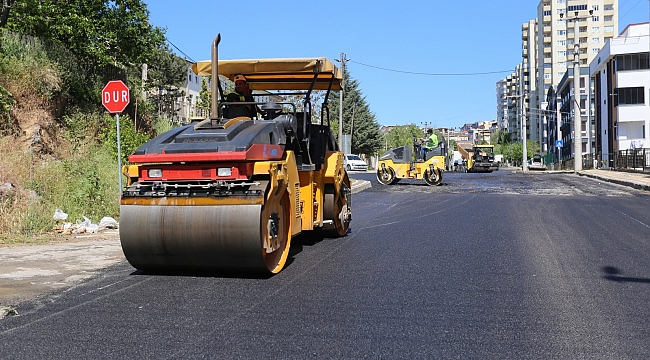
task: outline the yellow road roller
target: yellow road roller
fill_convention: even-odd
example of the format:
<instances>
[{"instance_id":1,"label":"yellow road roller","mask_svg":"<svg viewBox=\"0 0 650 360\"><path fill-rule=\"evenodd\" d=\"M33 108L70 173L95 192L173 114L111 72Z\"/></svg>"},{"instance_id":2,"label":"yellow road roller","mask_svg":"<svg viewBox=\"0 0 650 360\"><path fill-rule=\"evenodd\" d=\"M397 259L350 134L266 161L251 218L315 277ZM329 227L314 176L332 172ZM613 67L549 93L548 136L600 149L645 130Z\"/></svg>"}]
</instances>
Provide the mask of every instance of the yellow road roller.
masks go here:
<instances>
[{"instance_id":1,"label":"yellow road roller","mask_svg":"<svg viewBox=\"0 0 650 360\"><path fill-rule=\"evenodd\" d=\"M351 194L350 181L344 167L344 155L339 149L329 123L328 99L330 91L342 90L343 83L341 71L327 58L218 60L218 45L221 38L218 34L212 45L212 60L195 63L192 68L197 75L211 75L212 105L210 117L168 131L147 142L129 156L129 163L122 170L128 182L122 193L119 229L122 248L126 258L134 268L159 272L178 271L235 271L273 274L283 270L288 256L292 237L304 231L320 230L329 238L347 235L351 219ZM240 79L245 78L251 94L234 102L223 90L219 78ZM317 92L323 94L319 117L312 108L312 96ZM243 106L253 109L257 108L262 115L242 115L240 111Z\"/></svg>"},{"instance_id":2,"label":"yellow road roller","mask_svg":"<svg viewBox=\"0 0 650 360\"><path fill-rule=\"evenodd\" d=\"M423 179L427 185L437 185L441 184L447 159L447 143L443 137L436 148L427 150L424 158L419 157L421 143L420 145L414 140L413 146L404 146L392 149L386 152L379 157L376 175L378 182L385 185L393 185L398 183L402 179Z\"/></svg>"}]
</instances>

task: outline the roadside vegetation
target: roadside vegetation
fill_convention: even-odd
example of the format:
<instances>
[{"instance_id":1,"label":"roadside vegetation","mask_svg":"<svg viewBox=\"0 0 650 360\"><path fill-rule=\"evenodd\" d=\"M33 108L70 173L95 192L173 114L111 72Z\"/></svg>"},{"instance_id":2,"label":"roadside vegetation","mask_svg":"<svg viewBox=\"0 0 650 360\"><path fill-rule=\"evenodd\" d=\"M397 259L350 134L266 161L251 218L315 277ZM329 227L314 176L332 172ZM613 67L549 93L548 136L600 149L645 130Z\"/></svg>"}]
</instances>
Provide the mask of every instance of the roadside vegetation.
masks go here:
<instances>
[{"instance_id":1,"label":"roadside vegetation","mask_svg":"<svg viewBox=\"0 0 650 360\"><path fill-rule=\"evenodd\" d=\"M68 3L57 0L6 0L0 3L0 155L0 244L46 241L51 238L55 211L61 209L73 223L86 217L96 224L103 217L119 218L119 174L117 156L117 139L115 118L101 106L101 90L108 80L122 79L131 90L130 104L120 117L122 165L128 163L128 156L139 146L153 137L178 126L175 100L186 95L180 89L187 76L187 61L174 55L166 43L165 30L149 23L149 13L143 0L116 1L104 0L80 0ZM344 71L346 90L343 95L343 134L354 133L351 148L353 153L373 155L383 143L378 124L359 88L359 83ZM338 134L338 92L330 100L329 117L332 122L334 133ZM199 102L204 114L210 111L210 94L205 83ZM146 63L146 80L141 76Z\"/></svg>"},{"instance_id":2,"label":"roadside vegetation","mask_svg":"<svg viewBox=\"0 0 650 360\"><path fill-rule=\"evenodd\" d=\"M116 122L101 106L100 93L107 80L123 79L131 89L169 88L164 94L143 97L141 92L132 90L131 104L120 118L122 163L126 163L128 155L153 136L174 126L169 110L174 107L169 104L180 94L177 90L185 77L185 61L172 55L164 43L164 31L148 24L146 5L138 0L123 4L110 1L83 0L78 4L67 4L52 0L5 1L0 12L0 89L0 206L0 244L15 243L39 243L53 240L52 227L58 223L52 218L57 208L70 215L67 220L73 223L86 217L96 224L103 217L119 218L119 201ZM141 64L151 62L148 82L140 82ZM108 46L100 46L87 42L89 38ZM128 34L126 38L115 34Z\"/></svg>"}]
</instances>

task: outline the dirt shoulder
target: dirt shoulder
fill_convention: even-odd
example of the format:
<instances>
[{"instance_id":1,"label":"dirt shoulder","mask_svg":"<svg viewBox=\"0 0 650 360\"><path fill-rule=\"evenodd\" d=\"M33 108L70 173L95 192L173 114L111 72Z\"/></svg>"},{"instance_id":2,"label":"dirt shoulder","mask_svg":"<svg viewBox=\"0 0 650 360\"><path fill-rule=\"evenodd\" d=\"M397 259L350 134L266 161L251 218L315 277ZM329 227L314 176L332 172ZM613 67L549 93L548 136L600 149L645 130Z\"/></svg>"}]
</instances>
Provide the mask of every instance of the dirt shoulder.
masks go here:
<instances>
[{"instance_id":1,"label":"dirt shoulder","mask_svg":"<svg viewBox=\"0 0 650 360\"><path fill-rule=\"evenodd\" d=\"M17 245L0 247L0 307L9 307L24 301L30 300L56 289L71 286L94 275L97 271L121 261L125 260L120 243L118 230L108 230L98 234L80 235L44 245Z\"/></svg>"}]
</instances>

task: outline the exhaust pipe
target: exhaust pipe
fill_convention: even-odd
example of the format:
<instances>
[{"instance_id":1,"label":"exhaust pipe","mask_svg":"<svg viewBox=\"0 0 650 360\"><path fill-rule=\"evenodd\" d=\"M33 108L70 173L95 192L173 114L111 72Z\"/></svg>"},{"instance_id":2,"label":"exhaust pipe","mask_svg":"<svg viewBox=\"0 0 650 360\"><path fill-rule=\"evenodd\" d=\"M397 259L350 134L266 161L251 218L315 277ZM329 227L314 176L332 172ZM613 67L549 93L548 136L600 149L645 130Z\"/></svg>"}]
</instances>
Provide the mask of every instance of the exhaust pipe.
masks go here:
<instances>
[{"instance_id":1,"label":"exhaust pipe","mask_svg":"<svg viewBox=\"0 0 650 360\"><path fill-rule=\"evenodd\" d=\"M212 79L211 84L211 120L215 120L219 118L218 113L218 86L219 82L218 69L218 45L221 38L220 33L215 37L212 47L211 62L211 75Z\"/></svg>"}]
</instances>

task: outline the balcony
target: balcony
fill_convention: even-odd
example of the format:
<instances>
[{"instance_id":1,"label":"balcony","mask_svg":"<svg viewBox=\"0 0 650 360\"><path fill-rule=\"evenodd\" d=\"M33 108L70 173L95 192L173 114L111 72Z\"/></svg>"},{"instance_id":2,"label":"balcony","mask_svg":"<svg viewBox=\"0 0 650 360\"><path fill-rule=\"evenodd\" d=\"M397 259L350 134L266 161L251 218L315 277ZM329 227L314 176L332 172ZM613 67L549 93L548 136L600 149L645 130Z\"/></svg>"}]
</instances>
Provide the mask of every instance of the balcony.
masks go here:
<instances>
[{"instance_id":1,"label":"balcony","mask_svg":"<svg viewBox=\"0 0 650 360\"><path fill-rule=\"evenodd\" d=\"M527 31L522 31L522 40L527 40L529 36L529 32L526 30Z\"/></svg>"},{"instance_id":2,"label":"balcony","mask_svg":"<svg viewBox=\"0 0 650 360\"><path fill-rule=\"evenodd\" d=\"M523 49L522 52L522 57L527 57L529 53L527 49Z\"/></svg>"},{"instance_id":3,"label":"balcony","mask_svg":"<svg viewBox=\"0 0 650 360\"><path fill-rule=\"evenodd\" d=\"M545 44L546 43L551 43L552 39L550 36L544 36L543 40Z\"/></svg>"}]
</instances>

